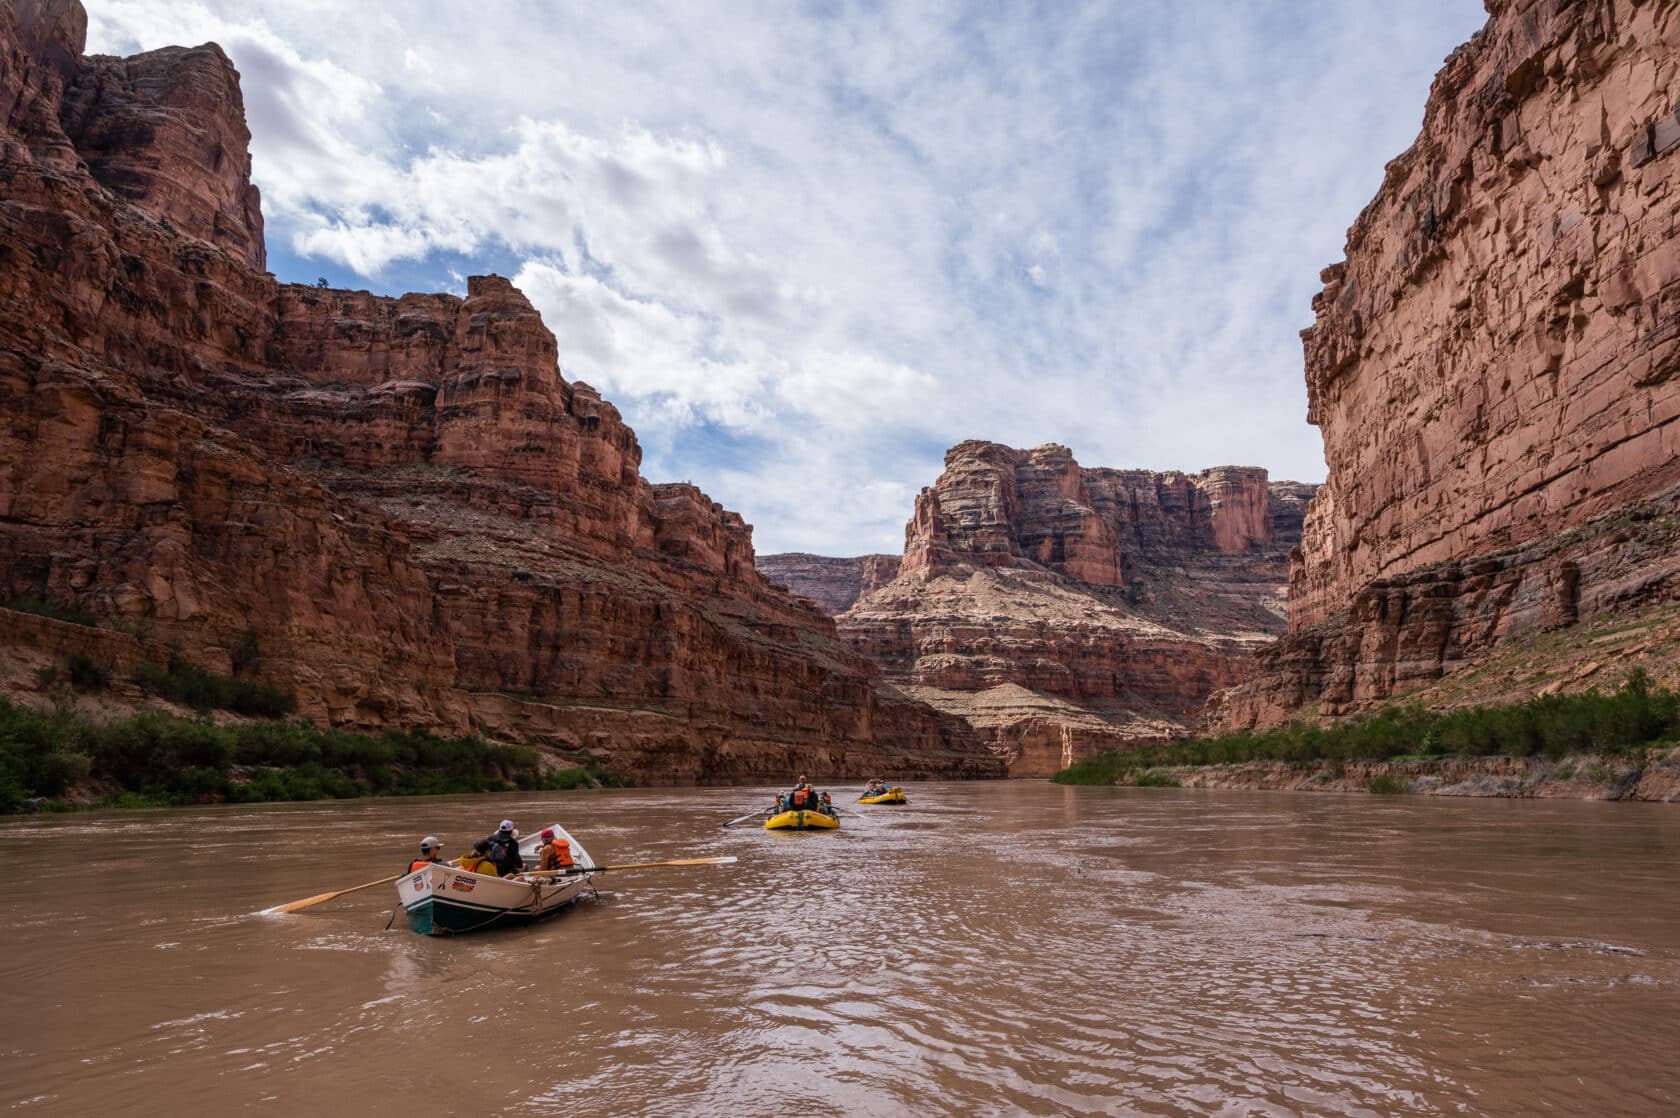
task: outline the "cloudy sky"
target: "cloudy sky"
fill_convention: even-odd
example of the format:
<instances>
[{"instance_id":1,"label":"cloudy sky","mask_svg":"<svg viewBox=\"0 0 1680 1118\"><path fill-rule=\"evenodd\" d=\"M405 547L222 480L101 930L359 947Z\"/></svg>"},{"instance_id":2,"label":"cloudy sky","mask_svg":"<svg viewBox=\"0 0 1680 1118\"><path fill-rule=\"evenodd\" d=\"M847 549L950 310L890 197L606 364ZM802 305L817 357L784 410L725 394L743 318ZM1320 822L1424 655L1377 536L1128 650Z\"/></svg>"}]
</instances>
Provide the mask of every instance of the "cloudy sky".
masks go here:
<instances>
[{"instance_id":1,"label":"cloudy sky","mask_svg":"<svg viewBox=\"0 0 1680 1118\"><path fill-rule=\"evenodd\" d=\"M1274 478L1322 479L1319 434L1306 425L1299 339L1321 267L1340 258L1346 229L1379 185L1384 164L1415 138L1429 82L1447 53L1484 22L1480 0L1181 0L1177 2L612 2L373 4L311 0L89 0L89 51L124 54L165 45L219 41L241 70L273 269L281 279L396 292L464 288L469 273L512 275L558 337L564 374L600 388L638 432L650 480L694 482L753 523L758 551L898 552L915 493L938 477L945 448L968 437L1026 446L1060 442L1085 465L1195 470L1226 463L1267 466Z\"/></svg>"}]
</instances>

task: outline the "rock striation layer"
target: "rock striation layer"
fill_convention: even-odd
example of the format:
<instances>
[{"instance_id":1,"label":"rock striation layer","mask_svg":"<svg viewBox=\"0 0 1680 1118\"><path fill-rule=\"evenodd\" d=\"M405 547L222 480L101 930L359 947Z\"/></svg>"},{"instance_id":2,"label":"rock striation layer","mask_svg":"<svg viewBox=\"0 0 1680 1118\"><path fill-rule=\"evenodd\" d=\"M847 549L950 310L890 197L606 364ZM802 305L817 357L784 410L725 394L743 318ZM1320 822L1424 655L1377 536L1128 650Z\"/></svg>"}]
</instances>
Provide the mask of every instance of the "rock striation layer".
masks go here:
<instances>
[{"instance_id":1,"label":"rock striation layer","mask_svg":"<svg viewBox=\"0 0 1680 1118\"><path fill-rule=\"evenodd\" d=\"M907 692L976 725L1017 775L1046 775L1094 752L1182 735L1195 722L1208 695L1243 678L1254 649L1282 633L1288 549L1299 537L1302 514L1314 486L1270 481L1263 469L1224 467L1193 474L1081 468L1067 447L1048 445L1028 450L969 440L947 451L944 474L918 496L898 577L863 596L839 618L840 633Z\"/></svg>"},{"instance_id":2,"label":"rock striation layer","mask_svg":"<svg viewBox=\"0 0 1680 1118\"><path fill-rule=\"evenodd\" d=\"M797 769L834 776L883 767L908 776L1001 774L966 726L904 696L836 636L832 621L756 573L750 527L692 486L647 483L634 433L597 392L560 374L557 342L524 296L499 276L472 277L466 293L386 297L278 283L263 271L262 218L250 166L238 73L214 44L116 59L82 57L86 15L68 0L23 0L0 7L0 499L0 601L26 594L66 600L156 647L172 644L214 671L252 671L294 693L305 717L350 728L421 727L525 740L653 782L778 778ZM31 655L41 651L66 626L32 631Z\"/></svg>"},{"instance_id":3,"label":"rock striation layer","mask_svg":"<svg viewBox=\"0 0 1680 1118\"><path fill-rule=\"evenodd\" d=\"M1327 714L1345 713L1456 669L1510 636L1674 595L1680 568L1675 556L1628 545L1626 516L1637 508L1667 516L1680 478L1680 10L1674 0L1490 0L1488 25L1450 56L1433 85L1417 142L1389 165L1382 188L1349 231L1345 260L1325 270L1314 325L1303 334L1311 421L1321 429L1330 475L1313 503L1290 578L1290 640L1264 655L1261 675L1223 707L1228 725L1269 724L1305 707Z\"/></svg>"},{"instance_id":4,"label":"rock striation layer","mask_svg":"<svg viewBox=\"0 0 1680 1118\"><path fill-rule=\"evenodd\" d=\"M862 596L893 580L899 572L901 561L899 556L876 554L847 558L835 558L802 553L783 553L757 557L756 564L761 574L813 602L826 614L832 617L846 611Z\"/></svg>"}]
</instances>

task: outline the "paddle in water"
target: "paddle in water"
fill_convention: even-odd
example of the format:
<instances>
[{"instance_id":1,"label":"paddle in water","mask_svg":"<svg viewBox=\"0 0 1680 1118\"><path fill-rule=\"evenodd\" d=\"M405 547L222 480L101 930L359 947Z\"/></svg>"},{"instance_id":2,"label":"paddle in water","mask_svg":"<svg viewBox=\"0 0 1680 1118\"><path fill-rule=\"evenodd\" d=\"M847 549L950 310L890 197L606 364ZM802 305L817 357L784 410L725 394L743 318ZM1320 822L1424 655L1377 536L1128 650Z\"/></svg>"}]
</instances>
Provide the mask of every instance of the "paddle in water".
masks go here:
<instances>
[{"instance_id":1,"label":"paddle in water","mask_svg":"<svg viewBox=\"0 0 1680 1118\"><path fill-rule=\"evenodd\" d=\"M389 877L357 886L326 893L260 910L257 915L272 915L290 913L334 899L341 896L392 883L406 876L409 870ZM455 865L460 863L458 857L448 864Z\"/></svg>"},{"instance_id":2,"label":"paddle in water","mask_svg":"<svg viewBox=\"0 0 1680 1118\"><path fill-rule=\"evenodd\" d=\"M774 808L769 808L745 814L720 825L725 828L753 819L770 815L778 809Z\"/></svg>"},{"instance_id":3,"label":"paddle in water","mask_svg":"<svg viewBox=\"0 0 1680 1118\"><path fill-rule=\"evenodd\" d=\"M396 875L349 888L326 893L260 910L257 915L273 915L293 912L346 895L382 885L393 883L406 875L406 871Z\"/></svg>"}]
</instances>

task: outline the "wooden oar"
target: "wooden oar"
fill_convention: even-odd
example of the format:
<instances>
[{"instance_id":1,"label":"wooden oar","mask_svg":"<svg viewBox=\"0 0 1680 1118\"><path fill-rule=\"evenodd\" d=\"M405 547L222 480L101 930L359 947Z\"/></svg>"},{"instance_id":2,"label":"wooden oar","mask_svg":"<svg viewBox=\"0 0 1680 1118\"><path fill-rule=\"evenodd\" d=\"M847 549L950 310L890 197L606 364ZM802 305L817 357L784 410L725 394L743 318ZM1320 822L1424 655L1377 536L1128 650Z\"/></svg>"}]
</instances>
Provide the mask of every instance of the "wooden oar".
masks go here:
<instances>
[{"instance_id":1,"label":"wooden oar","mask_svg":"<svg viewBox=\"0 0 1680 1118\"><path fill-rule=\"evenodd\" d=\"M404 872L375 881L349 888L326 893L260 910L259 915L273 915L293 912L331 900L335 898L378 886L392 883L408 875Z\"/></svg>"},{"instance_id":2,"label":"wooden oar","mask_svg":"<svg viewBox=\"0 0 1680 1118\"><path fill-rule=\"evenodd\" d=\"M342 890L320 894L300 900L260 910L257 915L270 915L290 913L328 901L335 898L378 886L392 883L408 875L409 870L389 877ZM458 865L461 859L457 858L446 864Z\"/></svg>"},{"instance_id":3,"label":"wooden oar","mask_svg":"<svg viewBox=\"0 0 1680 1118\"><path fill-rule=\"evenodd\" d=\"M725 828L762 816L768 816L777 810L773 807L750 813L731 820L721 825Z\"/></svg>"},{"instance_id":4,"label":"wooden oar","mask_svg":"<svg viewBox=\"0 0 1680 1118\"><path fill-rule=\"evenodd\" d=\"M735 855L726 856L676 860L607 866L573 867L564 869L527 871L524 877L571 875L660 867L724 864L730 864L739 861Z\"/></svg>"}]
</instances>

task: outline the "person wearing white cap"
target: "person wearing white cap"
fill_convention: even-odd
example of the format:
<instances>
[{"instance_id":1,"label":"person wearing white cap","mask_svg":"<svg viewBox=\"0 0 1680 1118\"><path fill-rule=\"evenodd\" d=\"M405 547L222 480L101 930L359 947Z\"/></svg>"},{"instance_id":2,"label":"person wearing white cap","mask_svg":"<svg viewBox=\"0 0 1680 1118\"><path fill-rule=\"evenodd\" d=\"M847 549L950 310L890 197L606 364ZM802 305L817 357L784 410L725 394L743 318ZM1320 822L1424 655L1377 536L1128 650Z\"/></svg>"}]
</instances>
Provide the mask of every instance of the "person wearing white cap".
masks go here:
<instances>
[{"instance_id":1,"label":"person wearing white cap","mask_svg":"<svg viewBox=\"0 0 1680 1118\"><path fill-rule=\"evenodd\" d=\"M504 819L500 824L499 829L486 838L490 845L489 852L501 875L508 876L522 872L524 868L518 845L517 832L511 819Z\"/></svg>"},{"instance_id":2,"label":"person wearing white cap","mask_svg":"<svg viewBox=\"0 0 1680 1118\"><path fill-rule=\"evenodd\" d=\"M436 864L444 862L440 856L441 844L440 840L434 836L426 836L420 842L420 857L411 862L408 872L415 872L430 864Z\"/></svg>"}]
</instances>

